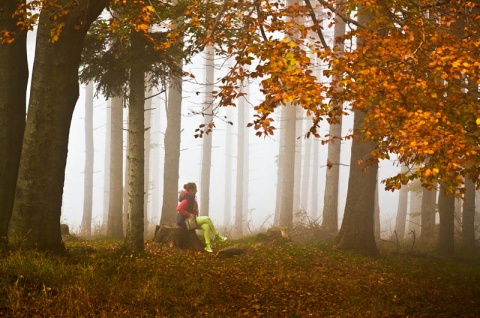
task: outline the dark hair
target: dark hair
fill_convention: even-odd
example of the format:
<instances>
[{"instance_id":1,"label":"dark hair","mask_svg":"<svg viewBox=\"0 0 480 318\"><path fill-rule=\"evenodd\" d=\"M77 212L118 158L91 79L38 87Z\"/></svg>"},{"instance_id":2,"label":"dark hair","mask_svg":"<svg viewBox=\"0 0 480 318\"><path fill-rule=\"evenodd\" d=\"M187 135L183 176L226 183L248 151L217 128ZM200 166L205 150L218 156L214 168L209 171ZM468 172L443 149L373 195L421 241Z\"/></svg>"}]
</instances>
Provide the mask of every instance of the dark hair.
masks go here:
<instances>
[{"instance_id":1,"label":"dark hair","mask_svg":"<svg viewBox=\"0 0 480 318\"><path fill-rule=\"evenodd\" d=\"M197 188L196 184L192 182L188 182L190 183L186 183L183 187L185 190L189 191Z\"/></svg>"}]
</instances>

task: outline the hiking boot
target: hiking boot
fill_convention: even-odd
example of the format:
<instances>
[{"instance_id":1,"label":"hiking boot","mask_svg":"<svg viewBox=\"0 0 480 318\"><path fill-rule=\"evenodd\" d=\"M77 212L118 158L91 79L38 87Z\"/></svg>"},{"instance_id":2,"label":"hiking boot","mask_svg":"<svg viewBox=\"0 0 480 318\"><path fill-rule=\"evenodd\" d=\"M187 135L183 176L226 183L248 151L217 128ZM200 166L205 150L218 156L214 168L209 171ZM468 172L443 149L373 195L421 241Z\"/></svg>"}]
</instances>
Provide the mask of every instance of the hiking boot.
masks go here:
<instances>
[{"instance_id":1,"label":"hiking boot","mask_svg":"<svg viewBox=\"0 0 480 318\"><path fill-rule=\"evenodd\" d=\"M220 241L220 242L228 240L227 239L227 237L222 236L219 234L218 234L214 237L216 237L216 240Z\"/></svg>"},{"instance_id":2,"label":"hiking boot","mask_svg":"<svg viewBox=\"0 0 480 318\"><path fill-rule=\"evenodd\" d=\"M210 253L214 252L213 251L210 245L211 244L207 244L205 248L206 251Z\"/></svg>"}]
</instances>

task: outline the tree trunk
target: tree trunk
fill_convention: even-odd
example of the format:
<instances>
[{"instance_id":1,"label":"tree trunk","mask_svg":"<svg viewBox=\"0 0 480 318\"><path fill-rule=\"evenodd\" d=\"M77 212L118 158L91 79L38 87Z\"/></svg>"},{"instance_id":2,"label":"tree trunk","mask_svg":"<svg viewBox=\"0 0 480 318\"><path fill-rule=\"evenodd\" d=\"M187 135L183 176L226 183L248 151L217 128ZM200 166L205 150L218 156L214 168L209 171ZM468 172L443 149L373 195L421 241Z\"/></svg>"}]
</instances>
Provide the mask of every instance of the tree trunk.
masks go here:
<instances>
[{"instance_id":1,"label":"tree trunk","mask_svg":"<svg viewBox=\"0 0 480 318\"><path fill-rule=\"evenodd\" d=\"M310 214L312 218L316 220L318 217L319 208L318 207L319 194L318 190L319 180L319 167L320 163L319 161L320 141L315 139L314 138L313 143L312 173L311 186L311 209Z\"/></svg>"},{"instance_id":2,"label":"tree trunk","mask_svg":"<svg viewBox=\"0 0 480 318\"><path fill-rule=\"evenodd\" d=\"M225 180L224 203L224 224L228 229L232 224L232 201L231 199L233 194L232 191L232 184L233 176L232 178L233 154L233 131L232 126L227 122L226 129L226 141L225 164ZM227 107L227 120L230 121L232 120L232 107ZM241 125L238 122L237 125Z\"/></svg>"},{"instance_id":3,"label":"tree trunk","mask_svg":"<svg viewBox=\"0 0 480 318\"><path fill-rule=\"evenodd\" d=\"M56 8L45 7L41 10L37 34L35 55L28 112L14 206L13 233L22 238L28 247L56 251L63 250L60 229L60 219L65 170L68 148L69 131L73 112L79 94L78 71L85 36L91 23L105 7L106 0L87 1L81 0L70 6L70 1L57 1L60 6L69 5L69 11L64 16L54 19L50 18L56 15ZM57 41L52 42L51 29L59 23L65 23Z\"/></svg>"},{"instance_id":4,"label":"tree trunk","mask_svg":"<svg viewBox=\"0 0 480 318\"><path fill-rule=\"evenodd\" d=\"M21 32L17 26L17 22L12 16L13 12L26 0L0 1L0 30L8 30L16 33L15 41L9 44L0 42L0 148L2 152L0 159L0 247L7 244L8 230L13 208L23 137L25 125L26 101L26 91L28 79L28 71L26 47L26 32Z\"/></svg>"},{"instance_id":5,"label":"tree trunk","mask_svg":"<svg viewBox=\"0 0 480 318\"><path fill-rule=\"evenodd\" d=\"M103 185L104 187L103 192L104 194L103 199L102 228L106 229L108 222L109 205L110 189L110 175L111 141L111 126L112 122L111 117L111 100L109 100L107 104L106 111L106 127L104 151L104 181Z\"/></svg>"},{"instance_id":6,"label":"tree trunk","mask_svg":"<svg viewBox=\"0 0 480 318\"><path fill-rule=\"evenodd\" d=\"M284 149L286 136L285 135L286 126L285 113L285 108L281 107L279 114L280 129L279 130L279 150L277 160L277 181L276 198L274 220L274 225L278 226L280 221L281 209L282 200L283 194L283 186L284 170L283 170L285 158L282 153Z\"/></svg>"},{"instance_id":7,"label":"tree trunk","mask_svg":"<svg viewBox=\"0 0 480 318\"><path fill-rule=\"evenodd\" d=\"M408 191L404 185L399 191L399 199L397 209L395 228L395 231L398 239L401 243L405 237L405 233L407 214L408 195ZM403 165L400 173L406 173L409 169Z\"/></svg>"},{"instance_id":8,"label":"tree trunk","mask_svg":"<svg viewBox=\"0 0 480 318\"><path fill-rule=\"evenodd\" d=\"M359 131L365 114L355 109L354 114L354 132L357 133L352 146L349 177L346 204L342 224L337 239L338 248L342 249L353 250L364 253L368 255L376 255L378 252L376 245L374 233L375 192L377 181L378 162L366 167L366 159L370 158L371 149L374 149L374 143L364 141L363 136Z\"/></svg>"},{"instance_id":9,"label":"tree trunk","mask_svg":"<svg viewBox=\"0 0 480 318\"><path fill-rule=\"evenodd\" d=\"M296 106L289 104L284 107L285 113L285 146L280 155L285 157L283 162L282 195L281 211L279 225L282 227L291 227L293 219L294 184L295 162L295 143L296 139L295 135L296 127Z\"/></svg>"},{"instance_id":10,"label":"tree trunk","mask_svg":"<svg viewBox=\"0 0 480 318\"><path fill-rule=\"evenodd\" d=\"M149 211L149 207L150 191L150 180L151 172L150 165L151 143L151 135L152 131L151 127L152 113L152 102L151 95L151 90L148 90L145 94L144 109L145 107L144 118L145 121L144 126L145 127L144 134L144 143L145 141L144 150L144 214L144 232L146 233L148 229L151 215L151 211Z\"/></svg>"},{"instance_id":11,"label":"tree trunk","mask_svg":"<svg viewBox=\"0 0 480 318\"><path fill-rule=\"evenodd\" d=\"M201 175L201 184L200 191L201 189L200 204L200 215L209 216L210 187L211 171L212 143L212 138L213 130L207 134L203 135L203 139ZM214 78L214 50L213 46L207 46L206 51L206 62L205 66L206 70L206 87L205 96L204 119L205 128L209 126L213 119L213 100Z\"/></svg>"},{"instance_id":12,"label":"tree trunk","mask_svg":"<svg viewBox=\"0 0 480 318\"><path fill-rule=\"evenodd\" d=\"M245 150L245 136L246 130L245 126L246 106L243 102L243 98L239 101L238 110L238 117L237 121L238 123L237 146L236 184L235 205L235 221L233 230L234 234L234 237L239 238L243 237L244 233L244 226L245 222L244 213L244 200L245 192L244 194L245 186L244 188L245 165L244 161L246 153Z\"/></svg>"},{"instance_id":13,"label":"tree trunk","mask_svg":"<svg viewBox=\"0 0 480 318\"><path fill-rule=\"evenodd\" d=\"M331 124L329 128L329 137L330 141L328 145L327 166L326 175L324 200L323 219L322 227L330 234L336 234L338 230L338 196L341 146L342 124L342 118L340 115L339 123ZM340 52L344 52L344 44L343 37L345 33L345 21L336 15L335 19L334 38L334 49ZM341 112L344 104L336 100L334 103L334 108L337 112ZM340 92L342 87L337 86L336 90ZM338 82L339 77L334 78L334 82Z\"/></svg>"},{"instance_id":14,"label":"tree trunk","mask_svg":"<svg viewBox=\"0 0 480 318\"><path fill-rule=\"evenodd\" d=\"M465 184L465 190L466 188L465 196L463 204L462 223L462 227L461 244L462 248L468 251L475 251L475 187L475 182L469 179L466 179Z\"/></svg>"},{"instance_id":15,"label":"tree trunk","mask_svg":"<svg viewBox=\"0 0 480 318\"><path fill-rule=\"evenodd\" d=\"M310 180L311 172L311 164L312 142L313 138L309 138L304 140L304 154L303 163L302 176L301 183L302 181L301 192L301 199L300 203L301 211L304 212L308 211L309 193Z\"/></svg>"},{"instance_id":16,"label":"tree trunk","mask_svg":"<svg viewBox=\"0 0 480 318\"><path fill-rule=\"evenodd\" d=\"M421 224L420 241L424 244L428 244L432 242L434 237L435 229L435 214L436 196L437 190L435 189L429 190L424 188L422 196L421 213Z\"/></svg>"},{"instance_id":17,"label":"tree trunk","mask_svg":"<svg viewBox=\"0 0 480 318\"><path fill-rule=\"evenodd\" d=\"M107 152L110 154L109 163L109 197L108 218L106 236L115 239L124 239L123 213L124 209L123 208L123 99L120 97L114 97L110 99L110 112L111 116L110 123L110 150Z\"/></svg>"},{"instance_id":18,"label":"tree trunk","mask_svg":"<svg viewBox=\"0 0 480 318\"><path fill-rule=\"evenodd\" d=\"M84 181L84 193L83 212L81 228L81 233L89 238L91 235L92 215L93 195L93 183L94 161L94 150L93 127L93 83L91 82L87 84L85 91L85 158Z\"/></svg>"},{"instance_id":19,"label":"tree trunk","mask_svg":"<svg viewBox=\"0 0 480 318\"><path fill-rule=\"evenodd\" d=\"M454 223L455 219L454 217L455 201L455 197L445 192L445 188L442 184L440 187L438 207L439 207L440 222L439 227L438 247L439 251L448 255L453 255L454 251Z\"/></svg>"},{"instance_id":20,"label":"tree trunk","mask_svg":"<svg viewBox=\"0 0 480 318\"><path fill-rule=\"evenodd\" d=\"M167 119L167 125L164 140L165 150L163 186L163 199L162 212L160 224L163 225L175 224L177 215L176 208L178 203L180 147L181 139L181 119L182 97L182 69L183 65L179 59L178 68L171 73L170 77L166 115Z\"/></svg>"},{"instance_id":21,"label":"tree trunk","mask_svg":"<svg viewBox=\"0 0 480 318\"><path fill-rule=\"evenodd\" d=\"M135 252L142 252L144 249L144 150L144 131L145 71L141 65L134 65L130 71L129 121L128 138L128 200L127 229L126 246L128 250ZM134 60L139 60L143 50L144 44L142 35L132 30L131 33L131 42Z\"/></svg>"}]
</instances>

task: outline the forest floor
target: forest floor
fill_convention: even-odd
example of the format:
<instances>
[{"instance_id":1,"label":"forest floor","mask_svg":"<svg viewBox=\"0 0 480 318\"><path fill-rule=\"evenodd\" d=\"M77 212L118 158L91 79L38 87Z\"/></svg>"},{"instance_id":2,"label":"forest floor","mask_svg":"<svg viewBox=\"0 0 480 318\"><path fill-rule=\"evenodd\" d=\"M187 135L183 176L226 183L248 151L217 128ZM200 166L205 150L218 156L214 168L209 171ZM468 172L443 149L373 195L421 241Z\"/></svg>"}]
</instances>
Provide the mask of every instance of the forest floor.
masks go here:
<instances>
[{"instance_id":1,"label":"forest floor","mask_svg":"<svg viewBox=\"0 0 480 318\"><path fill-rule=\"evenodd\" d=\"M381 252L378 257L369 257L335 249L332 245L320 243L296 244L289 242L274 242L254 237L241 240L231 240L217 244L216 251L232 246L241 247L245 252L232 258L223 258L217 253L194 252L147 241L146 252L141 255L132 255L124 252L121 242L102 239L92 240L71 239L66 241L67 255L55 256L17 250L4 251L0 259L0 317L291 317L480 317L480 259L476 257L444 257L430 254Z\"/></svg>"}]
</instances>

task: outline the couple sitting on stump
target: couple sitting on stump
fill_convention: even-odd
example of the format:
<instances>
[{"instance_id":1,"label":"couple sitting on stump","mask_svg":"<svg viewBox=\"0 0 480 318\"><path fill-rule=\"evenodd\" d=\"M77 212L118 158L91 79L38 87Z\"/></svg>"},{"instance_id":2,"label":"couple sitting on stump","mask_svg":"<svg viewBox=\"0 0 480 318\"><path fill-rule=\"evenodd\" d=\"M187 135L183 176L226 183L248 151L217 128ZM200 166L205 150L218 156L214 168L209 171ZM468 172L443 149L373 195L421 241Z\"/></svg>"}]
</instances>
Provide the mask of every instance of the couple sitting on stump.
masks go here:
<instances>
[{"instance_id":1,"label":"couple sitting on stump","mask_svg":"<svg viewBox=\"0 0 480 318\"><path fill-rule=\"evenodd\" d=\"M213 252L212 247L211 249L210 231L212 231L218 241L224 241L228 239L220 235L214 226L211 220L208 216L199 216L198 206L196 198L197 188L195 183L190 182L184 185L184 191L181 192L179 196L179 203L176 209L178 211L176 224L182 228L186 228L185 221L188 218L196 218L196 224L204 231L205 245L206 243L205 250L208 252Z\"/></svg>"}]
</instances>

